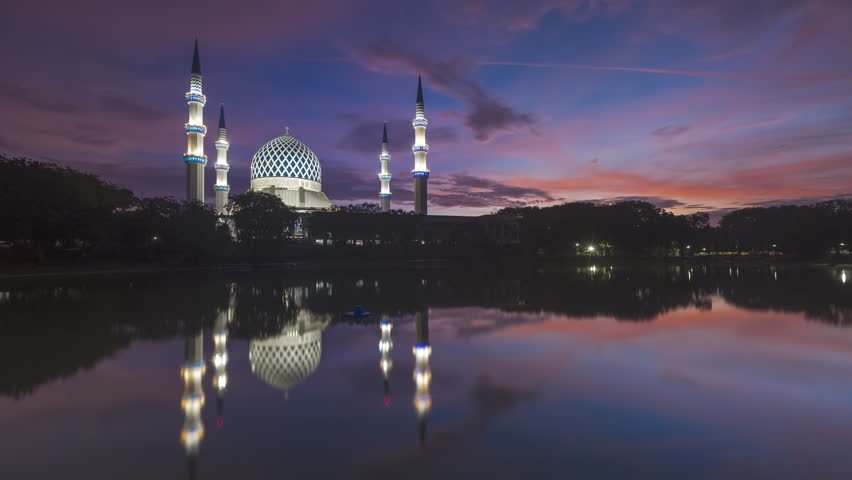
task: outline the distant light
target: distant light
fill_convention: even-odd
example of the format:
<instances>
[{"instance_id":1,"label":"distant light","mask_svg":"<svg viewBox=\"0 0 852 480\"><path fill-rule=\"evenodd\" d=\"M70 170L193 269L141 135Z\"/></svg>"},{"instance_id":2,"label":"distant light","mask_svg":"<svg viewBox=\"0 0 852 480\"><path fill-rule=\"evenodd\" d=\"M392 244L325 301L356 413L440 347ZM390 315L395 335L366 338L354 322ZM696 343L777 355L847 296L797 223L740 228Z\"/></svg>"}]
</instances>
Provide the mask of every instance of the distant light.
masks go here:
<instances>
[{"instance_id":1,"label":"distant light","mask_svg":"<svg viewBox=\"0 0 852 480\"><path fill-rule=\"evenodd\" d=\"M841 242L839 245L842 247L846 246L845 245L845 243Z\"/></svg>"},{"instance_id":2,"label":"distant light","mask_svg":"<svg viewBox=\"0 0 852 480\"><path fill-rule=\"evenodd\" d=\"M158 236L154 235L152 240L155 241L159 240L158 239Z\"/></svg>"},{"instance_id":3,"label":"distant light","mask_svg":"<svg viewBox=\"0 0 852 480\"><path fill-rule=\"evenodd\" d=\"M847 281L847 276L845 270L843 270L841 274L841 280L844 285Z\"/></svg>"},{"instance_id":4,"label":"distant light","mask_svg":"<svg viewBox=\"0 0 852 480\"><path fill-rule=\"evenodd\" d=\"M772 247L775 248L778 246L776 244L772 244Z\"/></svg>"},{"instance_id":5,"label":"distant light","mask_svg":"<svg viewBox=\"0 0 852 480\"><path fill-rule=\"evenodd\" d=\"M587 251L591 252L595 251L595 247L590 245L589 247L588 245Z\"/></svg>"},{"instance_id":6,"label":"distant light","mask_svg":"<svg viewBox=\"0 0 852 480\"><path fill-rule=\"evenodd\" d=\"M690 249L691 247L692 246L688 245L687 244L686 249Z\"/></svg>"},{"instance_id":7,"label":"distant light","mask_svg":"<svg viewBox=\"0 0 852 480\"><path fill-rule=\"evenodd\" d=\"M578 247L581 245L579 243L575 243L575 246Z\"/></svg>"}]
</instances>

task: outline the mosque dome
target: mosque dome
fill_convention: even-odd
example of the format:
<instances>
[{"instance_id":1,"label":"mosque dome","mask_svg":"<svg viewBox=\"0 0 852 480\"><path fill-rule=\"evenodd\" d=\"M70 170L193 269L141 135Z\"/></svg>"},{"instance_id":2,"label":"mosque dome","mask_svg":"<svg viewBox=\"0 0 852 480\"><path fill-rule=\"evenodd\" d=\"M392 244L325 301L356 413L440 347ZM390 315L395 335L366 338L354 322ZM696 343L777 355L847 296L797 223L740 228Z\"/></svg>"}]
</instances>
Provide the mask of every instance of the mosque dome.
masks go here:
<instances>
[{"instance_id":1,"label":"mosque dome","mask_svg":"<svg viewBox=\"0 0 852 480\"><path fill-rule=\"evenodd\" d=\"M264 144L253 156L251 164L251 180L269 177L280 177L300 179L321 183L321 166L315 153L303 143L288 133L284 135L273 139Z\"/></svg>"},{"instance_id":2,"label":"mosque dome","mask_svg":"<svg viewBox=\"0 0 852 480\"><path fill-rule=\"evenodd\" d=\"M277 195L285 205L300 211L312 211L331 208L332 204L326 195L322 192L320 163L315 153L303 143L289 134L289 128L285 135L275 138L266 143L254 154L251 164L251 190Z\"/></svg>"}]
</instances>

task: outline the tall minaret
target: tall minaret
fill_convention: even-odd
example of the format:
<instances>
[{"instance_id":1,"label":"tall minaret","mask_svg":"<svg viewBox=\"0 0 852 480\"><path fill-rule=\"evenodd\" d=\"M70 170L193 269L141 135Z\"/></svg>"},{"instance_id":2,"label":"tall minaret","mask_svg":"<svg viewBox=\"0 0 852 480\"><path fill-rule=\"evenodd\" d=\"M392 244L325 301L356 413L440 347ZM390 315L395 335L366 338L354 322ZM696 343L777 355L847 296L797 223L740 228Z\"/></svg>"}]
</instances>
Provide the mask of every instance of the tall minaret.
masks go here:
<instances>
[{"instance_id":1,"label":"tall minaret","mask_svg":"<svg viewBox=\"0 0 852 480\"><path fill-rule=\"evenodd\" d=\"M227 140L224 109L224 104L221 104L219 122L218 137L215 143L215 147L217 152L217 160L214 166L216 173L216 182L214 186L215 196L215 209L218 214L222 215L228 202L229 187L227 178L229 167L227 160L227 153L229 148L229 144Z\"/></svg>"},{"instance_id":2,"label":"tall minaret","mask_svg":"<svg viewBox=\"0 0 852 480\"><path fill-rule=\"evenodd\" d=\"M202 91L202 79L197 38L196 39L192 66L190 90L185 97L189 107L189 121L185 126L188 142L187 150L183 157L186 164L187 201L198 201L204 204L204 168L207 162L207 158L204 154L203 140L207 129L203 122L203 108L206 102L206 98Z\"/></svg>"},{"instance_id":3,"label":"tall minaret","mask_svg":"<svg viewBox=\"0 0 852 480\"><path fill-rule=\"evenodd\" d=\"M427 215L427 184L429 175L429 171L427 167L427 160L428 146L426 143L426 129L428 122L425 116L424 104L422 86L420 75L418 75L418 84L416 104L416 116L412 123L415 133L415 142L412 148L415 162L412 174L415 184L415 214Z\"/></svg>"},{"instance_id":4,"label":"tall minaret","mask_svg":"<svg viewBox=\"0 0 852 480\"><path fill-rule=\"evenodd\" d=\"M385 213L389 212L391 199L390 182L392 176L389 170L389 162L391 157L388 149L387 122L384 122L384 125L382 141L382 151L380 156L381 170L378 176L380 180L381 186L380 195L379 193L381 211Z\"/></svg>"},{"instance_id":5,"label":"tall minaret","mask_svg":"<svg viewBox=\"0 0 852 480\"><path fill-rule=\"evenodd\" d=\"M203 357L203 332L199 330L197 334L185 338L185 362L181 372L185 386L184 393L181 401L181 405L185 415L183 427L181 433L181 441L186 451L191 479L194 476L200 444L204 434L201 412L205 399L202 384L202 379L205 368L205 363Z\"/></svg>"},{"instance_id":6,"label":"tall minaret","mask_svg":"<svg viewBox=\"0 0 852 480\"><path fill-rule=\"evenodd\" d=\"M414 400L414 405L419 421L419 437L421 445L425 445L426 423L431 406L431 397L430 393L431 373L429 363L431 352L431 347L429 343L428 326L428 309L415 313L416 331L416 343L413 349L415 360L414 377L416 390Z\"/></svg>"},{"instance_id":7,"label":"tall minaret","mask_svg":"<svg viewBox=\"0 0 852 480\"><path fill-rule=\"evenodd\" d=\"M391 338L391 331L393 327L392 322L386 319L381 319L380 325L381 338L379 342L379 349L381 357L380 362L380 368L382 372L384 381L384 401L386 405L389 403L389 375L393 365L391 357L391 352L393 348L393 342Z\"/></svg>"}]
</instances>

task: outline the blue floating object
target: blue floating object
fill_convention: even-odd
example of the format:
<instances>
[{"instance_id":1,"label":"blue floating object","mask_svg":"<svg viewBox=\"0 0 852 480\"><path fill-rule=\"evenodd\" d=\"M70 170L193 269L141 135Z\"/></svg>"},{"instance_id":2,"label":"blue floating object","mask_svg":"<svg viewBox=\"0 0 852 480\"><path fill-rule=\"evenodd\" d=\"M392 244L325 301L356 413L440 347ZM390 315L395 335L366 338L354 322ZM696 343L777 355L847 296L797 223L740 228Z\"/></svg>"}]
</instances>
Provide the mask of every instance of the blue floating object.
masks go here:
<instances>
[{"instance_id":1,"label":"blue floating object","mask_svg":"<svg viewBox=\"0 0 852 480\"><path fill-rule=\"evenodd\" d=\"M353 311L345 313L345 316L352 317L359 317L368 316L373 315L371 314L373 313L364 311L361 305L356 305Z\"/></svg>"}]
</instances>

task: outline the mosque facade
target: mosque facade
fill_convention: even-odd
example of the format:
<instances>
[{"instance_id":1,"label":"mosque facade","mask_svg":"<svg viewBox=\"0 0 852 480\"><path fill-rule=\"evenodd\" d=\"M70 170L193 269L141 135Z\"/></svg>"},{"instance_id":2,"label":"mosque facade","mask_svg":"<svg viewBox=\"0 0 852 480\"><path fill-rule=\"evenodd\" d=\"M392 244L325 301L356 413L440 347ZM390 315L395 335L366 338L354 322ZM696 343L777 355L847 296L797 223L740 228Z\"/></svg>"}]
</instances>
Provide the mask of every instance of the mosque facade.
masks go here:
<instances>
[{"instance_id":1,"label":"mosque facade","mask_svg":"<svg viewBox=\"0 0 852 480\"><path fill-rule=\"evenodd\" d=\"M290 134L288 126L284 134L270 140L261 146L252 157L250 169L250 190L276 195L286 206L304 213L332 208L332 203L322 189L322 167L318 157L308 146ZM185 95L189 110L189 118L185 126L187 138L187 149L183 157L186 167L186 197L188 201L205 202L205 179L204 170L207 165L207 158L204 152L204 139L208 130L203 121L203 110L208 98L204 95L198 43L196 39L190 76L190 89ZM419 75L413 124L415 141L413 147L414 167L411 173L414 180L415 200L415 213L425 215L427 211L427 195L426 184L430 174L425 162L428 149L425 133L428 122L425 117L422 82ZM229 192L228 175L230 168L227 157L229 146L225 121L224 105L221 104L219 114L218 136L214 144L217 152L217 160L213 166L216 171L215 194L215 210L226 217ZM390 155L388 150L387 127L385 123L381 146L379 182L379 206L384 213L391 209L391 195L390 183L392 176L389 170Z\"/></svg>"}]
</instances>

